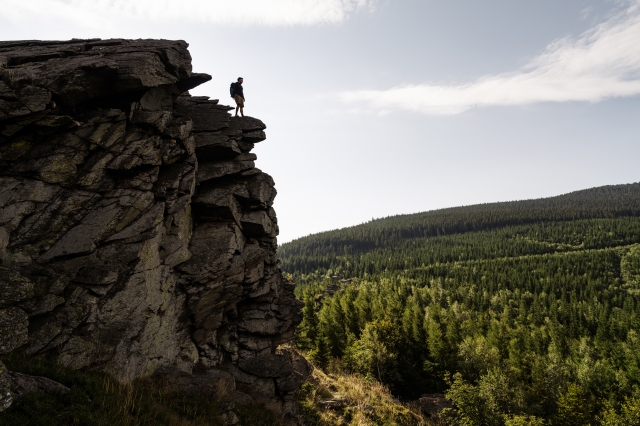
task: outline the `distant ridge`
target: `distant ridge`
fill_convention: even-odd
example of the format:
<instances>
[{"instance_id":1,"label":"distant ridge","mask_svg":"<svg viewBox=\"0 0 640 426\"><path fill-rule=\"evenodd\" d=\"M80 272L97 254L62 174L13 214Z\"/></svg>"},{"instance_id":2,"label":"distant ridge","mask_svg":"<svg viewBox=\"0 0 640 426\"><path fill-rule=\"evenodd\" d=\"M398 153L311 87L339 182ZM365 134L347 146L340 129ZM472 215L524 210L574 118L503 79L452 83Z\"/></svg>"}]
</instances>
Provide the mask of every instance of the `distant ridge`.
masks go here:
<instances>
[{"instance_id":1,"label":"distant ridge","mask_svg":"<svg viewBox=\"0 0 640 426\"><path fill-rule=\"evenodd\" d=\"M545 198L481 204L447 208L417 213L397 215L373 220L369 222L335 230L327 231L303 237L281 245L278 250L279 256L286 262L291 256L317 254L345 253L345 249L351 254L368 251L377 247L393 245L412 238L423 238L492 229L503 226L543 222L573 220L595 218L610 218L630 216L640 216L640 182L628 184L601 186Z\"/></svg>"},{"instance_id":2,"label":"distant ridge","mask_svg":"<svg viewBox=\"0 0 640 426\"><path fill-rule=\"evenodd\" d=\"M530 224L640 216L640 182L627 184L601 186L546 198L491 203L441 209L377 219L362 224L306 236L281 245L278 250L284 270L295 275L318 272L318 268L330 268L352 261L343 256L354 256L381 250L394 250L413 240L497 229L504 227Z\"/></svg>"}]
</instances>

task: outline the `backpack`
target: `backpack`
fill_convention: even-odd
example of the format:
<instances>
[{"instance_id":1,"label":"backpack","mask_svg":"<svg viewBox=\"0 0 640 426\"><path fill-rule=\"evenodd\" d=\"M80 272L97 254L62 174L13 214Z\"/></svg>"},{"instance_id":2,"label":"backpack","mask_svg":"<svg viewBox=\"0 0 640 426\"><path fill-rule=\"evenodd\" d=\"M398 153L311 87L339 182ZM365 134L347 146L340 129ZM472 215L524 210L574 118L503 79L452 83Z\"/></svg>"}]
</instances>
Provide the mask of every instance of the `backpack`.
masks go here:
<instances>
[{"instance_id":1,"label":"backpack","mask_svg":"<svg viewBox=\"0 0 640 426\"><path fill-rule=\"evenodd\" d=\"M230 94L232 98L234 98L236 90L236 82L232 82L230 86Z\"/></svg>"}]
</instances>

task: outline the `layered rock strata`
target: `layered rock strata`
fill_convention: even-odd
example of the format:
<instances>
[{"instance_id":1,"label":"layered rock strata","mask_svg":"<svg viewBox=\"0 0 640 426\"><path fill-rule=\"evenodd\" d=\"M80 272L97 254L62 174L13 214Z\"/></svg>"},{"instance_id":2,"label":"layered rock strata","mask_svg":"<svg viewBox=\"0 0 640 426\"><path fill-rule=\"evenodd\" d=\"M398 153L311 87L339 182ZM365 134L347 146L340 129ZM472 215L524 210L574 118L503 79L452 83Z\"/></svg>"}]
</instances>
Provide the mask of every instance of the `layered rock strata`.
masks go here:
<instances>
[{"instance_id":1,"label":"layered rock strata","mask_svg":"<svg viewBox=\"0 0 640 426\"><path fill-rule=\"evenodd\" d=\"M172 373L187 383L230 381L231 386L258 397L279 401L285 411L292 411L292 395L308 373L308 367L289 352L277 349L294 338L294 327L300 320L300 304L293 295L294 284L282 278L276 259L277 218L272 206L276 192L272 178L255 167L254 144L265 140L265 126L258 118L231 118L228 107L206 97L189 96L188 90L210 79L209 75L193 73L185 41L134 40L74 40L66 42L0 42L0 354L18 349L32 355L53 355L67 367L100 369L125 382L159 372ZM5 387L2 377L5 370L0 364L0 388Z\"/></svg>"}]
</instances>

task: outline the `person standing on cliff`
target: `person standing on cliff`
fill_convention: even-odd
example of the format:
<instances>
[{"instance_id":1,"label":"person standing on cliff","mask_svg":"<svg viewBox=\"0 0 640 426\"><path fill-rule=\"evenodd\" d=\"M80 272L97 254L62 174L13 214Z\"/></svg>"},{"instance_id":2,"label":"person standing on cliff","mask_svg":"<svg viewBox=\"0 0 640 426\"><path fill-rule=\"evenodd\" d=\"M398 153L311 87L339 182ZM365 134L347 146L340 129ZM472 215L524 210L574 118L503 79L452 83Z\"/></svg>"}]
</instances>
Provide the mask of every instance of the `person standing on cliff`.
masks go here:
<instances>
[{"instance_id":1,"label":"person standing on cliff","mask_svg":"<svg viewBox=\"0 0 640 426\"><path fill-rule=\"evenodd\" d=\"M234 83L233 96L237 106L236 107L235 116L238 117L238 111L240 111L241 116L244 117L243 110L245 101L242 84L244 79L240 76L237 80L237 83Z\"/></svg>"}]
</instances>

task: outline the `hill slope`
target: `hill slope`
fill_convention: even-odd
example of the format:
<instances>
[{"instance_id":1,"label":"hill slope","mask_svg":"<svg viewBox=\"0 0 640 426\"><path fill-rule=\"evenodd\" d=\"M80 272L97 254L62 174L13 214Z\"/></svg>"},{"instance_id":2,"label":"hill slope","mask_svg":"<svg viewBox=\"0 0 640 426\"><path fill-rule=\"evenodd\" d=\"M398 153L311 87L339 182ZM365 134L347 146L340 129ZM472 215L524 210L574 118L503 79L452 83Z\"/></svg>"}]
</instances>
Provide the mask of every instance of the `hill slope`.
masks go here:
<instances>
[{"instance_id":1,"label":"hill slope","mask_svg":"<svg viewBox=\"0 0 640 426\"><path fill-rule=\"evenodd\" d=\"M603 424L627 413L640 406L640 304L640 183L595 188L546 199L469 206L387 218L348 228L305 237L282 246L279 251L283 269L299 281L299 296L305 301L304 320L299 330L299 345L308 348L317 364L339 363L345 369L373 377L389 385L396 394L410 399L427 392L445 392L457 404L462 420L477 424L502 424L523 421L545 421L549 424Z\"/></svg>"},{"instance_id":2,"label":"hill slope","mask_svg":"<svg viewBox=\"0 0 640 426\"><path fill-rule=\"evenodd\" d=\"M637 218L640 214L640 183L598 187L549 198L458 207L378 219L356 226L311 235L281 245L277 252L283 263L283 269L300 279L302 275L331 268L338 268L346 274L358 273L346 264L355 265L360 255L395 250L413 249L414 245L423 245L429 238L484 231L506 229L511 226L532 224L535 229L541 224L567 222L571 228L576 221L588 219L600 219Z\"/></svg>"}]
</instances>

